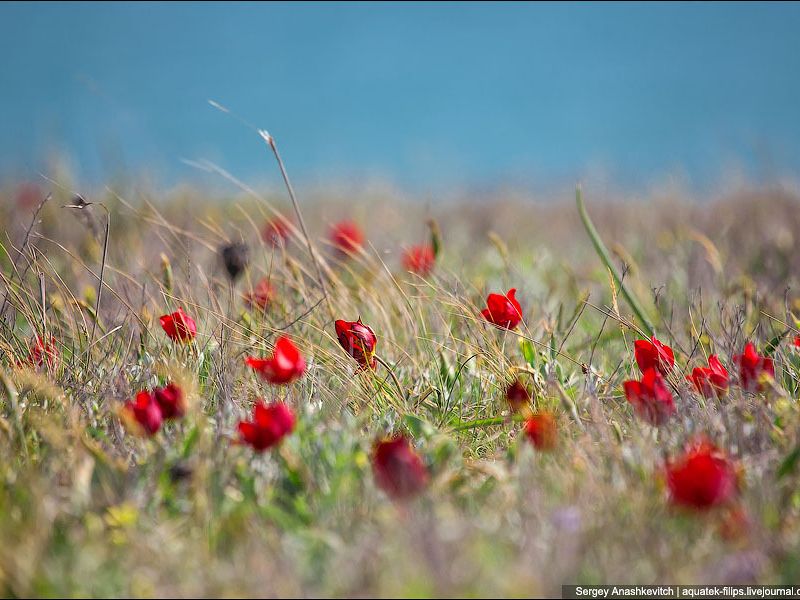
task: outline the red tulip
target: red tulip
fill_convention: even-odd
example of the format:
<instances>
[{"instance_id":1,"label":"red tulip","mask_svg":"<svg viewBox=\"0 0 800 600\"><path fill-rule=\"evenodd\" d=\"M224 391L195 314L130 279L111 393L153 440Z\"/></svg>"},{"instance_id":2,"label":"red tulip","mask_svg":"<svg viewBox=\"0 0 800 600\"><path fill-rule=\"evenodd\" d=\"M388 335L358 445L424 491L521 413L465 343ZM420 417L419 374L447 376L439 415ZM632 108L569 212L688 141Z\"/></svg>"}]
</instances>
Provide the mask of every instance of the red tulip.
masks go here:
<instances>
[{"instance_id":1,"label":"red tulip","mask_svg":"<svg viewBox=\"0 0 800 600\"><path fill-rule=\"evenodd\" d=\"M521 411L528 407L531 400L531 395L528 389L517 379L508 386L505 393L506 399L512 411L516 413Z\"/></svg>"},{"instance_id":2,"label":"red tulip","mask_svg":"<svg viewBox=\"0 0 800 600\"><path fill-rule=\"evenodd\" d=\"M287 220L283 217L277 216L266 223L262 231L262 239L265 243L274 247L284 244L290 235L290 228Z\"/></svg>"},{"instance_id":3,"label":"red tulip","mask_svg":"<svg viewBox=\"0 0 800 600\"><path fill-rule=\"evenodd\" d=\"M294 429L295 416L285 403L277 402L267 405L261 399L255 403L252 421L240 421L238 428L241 441L251 446L254 450L261 452L275 445L279 442Z\"/></svg>"},{"instance_id":4,"label":"red tulip","mask_svg":"<svg viewBox=\"0 0 800 600\"><path fill-rule=\"evenodd\" d=\"M54 369L58 361L59 355L55 339L52 335L46 343L38 334L32 341L29 350L28 359L17 362L17 366L28 366L34 368L40 368L46 363L48 368Z\"/></svg>"},{"instance_id":5,"label":"red tulip","mask_svg":"<svg viewBox=\"0 0 800 600\"><path fill-rule=\"evenodd\" d=\"M673 397L667 386L663 376L655 368L649 368L644 372L641 381L631 380L624 382L623 386L627 400L632 404L638 416L652 425L656 426L664 424L675 412Z\"/></svg>"},{"instance_id":6,"label":"red tulip","mask_svg":"<svg viewBox=\"0 0 800 600\"><path fill-rule=\"evenodd\" d=\"M171 314L161 316L160 321L162 328L170 339L175 342L190 343L196 335L197 330L195 321L182 310L180 307L177 311Z\"/></svg>"},{"instance_id":7,"label":"red tulip","mask_svg":"<svg viewBox=\"0 0 800 600\"><path fill-rule=\"evenodd\" d=\"M276 341L272 357L264 359L253 357L246 357L245 362L263 377L267 381L273 384L287 384L297 379L304 373L306 366L305 360L299 350L288 337L281 336Z\"/></svg>"},{"instance_id":8,"label":"red tulip","mask_svg":"<svg viewBox=\"0 0 800 600\"><path fill-rule=\"evenodd\" d=\"M123 409L123 414L127 423L138 433L142 435L151 436L157 433L161 426L163 419L163 414L154 394L148 391L144 390L138 393L135 399L127 402Z\"/></svg>"},{"instance_id":9,"label":"red tulip","mask_svg":"<svg viewBox=\"0 0 800 600\"><path fill-rule=\"evenodd\" d=\"M486 320L498 327L514 330L522 319L522 309L515 297L516 289L512 287L506 295L491 293L487 298L487 308L482 310L481 314Z\"/></svg>"},{"instance_id":10,"label":"red tulip","mask_svg":"<svg viewBox=\"0 0 800 600\"><path fill-rule=\"evenodd\" d=\"M429 479L429 474L419 455L415 451L407 438L400 434L392 438L378 442L374 448L372 460L373 473L377 484L384 492L392 498L398 500L407 499L418 494L427 486Z\"/></svg>"},{"instance_id":11,"label":"red tulip","mask_svg":"<svg viewBox=\"0 0 800 600\"><path fill-rule=\"evenodd\" d=\"M415 246L408 249L403 253L402 260L403 267L408 271L414 273L423 277L428 275L431 271L434 265L435 259L433 248L427 244Z\"/></svg>"},{"instance_id":12,"label":"red tulip","mask_svg":"<svg viewBox=\"0 0 800 600\"><path fill-rule=\"evenodd\" d=\"M715 396L721 397L726 393L729 385L729 374L716 355L710 355L708 361L708 367L697 367L693 369L692 374L685 378L692 383L698 392L706 398L711 398Z\"/></svg>"},{"instance_id":13,"label":"red tulip","mask_svg":"<svg viewBox=\"0 0 800 600\"><path fill-rule=\"evenodd\" d=\"M754 344L749 341L746 345L742 354L734 356L734 361L739 367L741 387L748 392L761 392L766 389L765 378L773 379L775 374L773 362L771 358L759 355Z\"/></svg>"},{"instance_id":14,"label":"red tulip","mask_svg":"<svg viewBox=\"0 0 800 600\"><path fill-rule=\"evenodd\" d=\"M654 337L649 340L637 340L634 344L634 351L635 359L642 373L651 368L657 368L663 375L667 375L674 365L674 354L672 349Z\"/></svg>"},{"instance_id":15,"label":"red tulip","mask_svg":"<svg viewBox=\"0 0 800 600\"><path fill-rule=\"evenodd\" d=\"M671 500L674 504L697 509L706 509L728 502L737 494L737 478L734 466L724 453L706 440L700 440L693 443L676 462L667 462L666 475Z\"/></svg>"},{"instance_id":16,"label":"red tulip","mask_svg":"<svg viewBox=\"0 0 800 600\"><path fill-rule=\"evenodd\" d=\"M361 249L364 240L364 236L358 225L351 221L341 221L331 227L329 234L330 239L334 247L342 253L347 254L355 253Z\"/></svg>"},{"instance_id":17,"label":"red tulip","mask_svg":"<svg viewBox=\"0 0 800 600\"><path fill-rule=\"evenodd\" d=\"M793 341L793 344L795 348L800 348L800 336L796 336Z\"/></svg>"},{"instance_id":18,"label":"red tulip","mask_svg":"<svg viewBox=\"0 0 800 600\"><path fill-rule=\"evenodd\" d=\"M525 423L525 433L529 441L539 450L549 450L555 448L557 441L557 422L554 416L548 412L537 412L528 418Z\"/></svg>"},{"instance_id":19,"label":"red tulip","mask_svg":"<svg viewBox=\"0 0 800 600\"><path fill-rule=\"evenodd\" d=\"M244 300L247 306L252 309L257 308L263 311L267 309L274 299L275 295L274 289L267 278L262 278L256 285L253 290L244 295Z\"/></svg>"},{"instance_id":20,"label":"red tulip","mask_svg":"<svg viewBox=\"0 0 800 600\"><path fill-rule=\"evenodd\" d=\"M343 320L337 320L335 323L335 328L338 340L343 349L352 357L364 368L368 367L375 370L376 364L374 353L377 342L377 338L373 331L370 327L363 324L359 318L356 322L350 322Z\"/></svg>"},{"instance_id":21,"label":"red tulip","mask_svg":"<svg viewBox=\"0 0 800 600\"><path fill-rule=\"evenodd\" d=\"M160 409L164 419L177 419L183 417L186 411L186 402L184 393L175 383L170 383L162 388L157 388L152 392Z\"/></svg>"}]
</instances>

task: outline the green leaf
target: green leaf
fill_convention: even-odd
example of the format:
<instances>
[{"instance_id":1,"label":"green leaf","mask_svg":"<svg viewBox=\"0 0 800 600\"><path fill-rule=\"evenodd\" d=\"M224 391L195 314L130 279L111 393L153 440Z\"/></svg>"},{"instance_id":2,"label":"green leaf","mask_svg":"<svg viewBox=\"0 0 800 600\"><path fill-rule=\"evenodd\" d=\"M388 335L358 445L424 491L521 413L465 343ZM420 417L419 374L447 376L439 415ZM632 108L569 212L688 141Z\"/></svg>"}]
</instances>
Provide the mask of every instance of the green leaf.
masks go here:
<instances>
[{"instance_id":1,"label":"green leaf","mask_svg":"<svg viewBox=\"0 0 800 600\"><path fill-rule=\"evenodd\" d=\"M403 425L407 428L414 438L430 437L436 433L436 429L433 425L416 415L408 414L402 418Z\"/></svg>"},{"instance_id":2,"label":"green leaf","mask_svg":"<svg viewBox=\"0 0 800 600\"><path fill-rule=\"evenodd\" d=\"M520 337L520 346L523 356L525 360L531 368L535 368L536 364L536 352L533 345L531 341Z\"/></svg>"},{"instance_id":3,"label":"green leaf","mask_svg":"<svg viewBox=\"0 0 800 600\"><path fill-rule=\"evenodd\" d=\"M781 463L776 474L777 479L780 480L793 473L797 465L798 461L800 461L800 445L792 450L784 459Z\"/></svg>"},{"instance_id":4,"label":"green leaf","mask_svg":"<svg viewBox=\"0 0 800 600\"><path fill-rule=\"evenodd\" d=\"M770 340L765 347L764 352L766 356L771 356L777 349L780 343L785 336L791 331L787 329Z\"/></svg>"},{"instance_id":5,"label":"green leaf","mask_svg":"<svg viewBox=\"0 0 800 600\"><path fill-rule=\"evenodd\" d=\"M199 439L199 428L196 424L189 432L184 441L181 452L181 456L184 458L187 458L196 444Z\"/></svg>"},{"instance_id":6,"label":"green leaf","mask_svg":"<svg viewBox=\"0 0 800 600\"><path fill-rule=\"evenodd\" d=\"M589 216L584 203L580 186L576 188L576 201L580 217L597 253L601 260L611 273L614 280L618 286L628 304L647 332L651 335L655 333L655 328L649 320L637 299L631 293L626 286L617 272L610 255L607 249Z\"/></svg>"},{"instance_id":7,"label":"green leaf","mask_svg":"<svg viewBox=\"0 0 800 600\"><path fill-rule=\"evenodd\" d=\"M432 250L433 250L434 258L438 258L441 251L442 244L442 240L441 231L439 227L438 222L433 219L428 221L428 225L430 230L430 239Z\"/></svg>"},{"instance_id":8,"label":"green leaf","mask_svg":"<svg viewBox=\"0 0 800 600\"><path fill-rule=\"evenodd\" d=\"M451 432L461 431L476 428L491 426L501 425L505 423L507 419L504 417L497 417L493 418L480 419L463 422L451 428Z\"/></svg>"}]
</instances>

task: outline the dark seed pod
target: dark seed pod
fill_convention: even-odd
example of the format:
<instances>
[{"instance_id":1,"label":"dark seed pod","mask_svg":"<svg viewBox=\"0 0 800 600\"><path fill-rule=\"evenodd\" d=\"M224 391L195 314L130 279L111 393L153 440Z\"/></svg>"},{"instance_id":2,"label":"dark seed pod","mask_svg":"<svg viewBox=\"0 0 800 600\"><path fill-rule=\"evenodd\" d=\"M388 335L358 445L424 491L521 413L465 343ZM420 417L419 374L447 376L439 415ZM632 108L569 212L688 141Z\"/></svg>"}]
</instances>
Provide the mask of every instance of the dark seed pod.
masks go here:
<instances>
[{"instance_id":1,"label":"dark seed pod","mask_svg":"<svg viewBox=\"0 0 800 600\"><path fill-rule=\"evenodd\" d=\"M223 246L220 251L223 263L229 276L232 281L236 281L248 266L250 254L248 246L243 242L238 242Z\"/></svg>"},{"instance_id":2,"label":"dark seed pod","mask_svg":"<svg viewBox=\"0 0 800 600\"><path fill-rule=\"evenodd\" d=\"M176 483L190 479L193 475L193 471L192 467L184 462L179 461L169 467L169 477L171 482Z\"/></svg>"}]
</instances>

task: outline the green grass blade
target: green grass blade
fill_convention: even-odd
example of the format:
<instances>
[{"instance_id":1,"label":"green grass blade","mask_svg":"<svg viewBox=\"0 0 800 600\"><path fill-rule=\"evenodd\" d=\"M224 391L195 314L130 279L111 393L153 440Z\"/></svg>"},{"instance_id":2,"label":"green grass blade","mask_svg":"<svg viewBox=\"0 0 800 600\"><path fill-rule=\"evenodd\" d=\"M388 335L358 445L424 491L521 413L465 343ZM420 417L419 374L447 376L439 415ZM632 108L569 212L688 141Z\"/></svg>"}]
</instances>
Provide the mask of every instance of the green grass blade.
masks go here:
<instances>
[{"instance_id":1,"label":"green grass blade","mask_svg":"<svg viewBox=\"0 0 800 600\"><path fill-rule=\"evenodd\" d=\"M589 216L584 203L580 186L576 187L576 201L580 217L598 255L604 264L609 270L627 302L640 322L651 336L655 333L655 328L647 317L644 311L638 301L628 289L619 275L613 263L610 255L594 225Z\"/></svg>"}]
</instances>

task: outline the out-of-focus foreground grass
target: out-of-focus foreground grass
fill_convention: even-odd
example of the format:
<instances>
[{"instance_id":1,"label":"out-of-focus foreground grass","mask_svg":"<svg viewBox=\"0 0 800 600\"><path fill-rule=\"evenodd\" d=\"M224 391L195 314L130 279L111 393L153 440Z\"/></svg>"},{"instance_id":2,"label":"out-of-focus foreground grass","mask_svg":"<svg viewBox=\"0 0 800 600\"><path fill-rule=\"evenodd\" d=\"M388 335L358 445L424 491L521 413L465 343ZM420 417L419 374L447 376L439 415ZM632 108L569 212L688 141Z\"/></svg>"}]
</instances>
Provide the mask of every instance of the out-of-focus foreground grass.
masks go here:
<instances>
[{"instance_id":1,"label":"out-of-focus foreground grass","mask_svg":"<svg viewBox=\"0 0 800 600\"><path fill-rule=\"evenodd\" d=\"M587 202L594 220L631 292L639 298L659 335L676 350L676 418L657 430L636 418L622 393L621 382L637 375L632 353L635 319L586 237L572 199L544 204L493 197L479 202L422 204L391 197L331 198L301 204L331 298L327 306L304 238L296 231L283 248L263 244L259 231L276 209L298 224L283 194L217 199L189 190L161 196L117 191L84 195L91 205L76 209L71 189L43 183L38 194L52 193L30 228L40 197L7 186L0 205L2 291L0 424L0 588L5 596L531 595L560 593L561 583L795 583L800 580L799 351L794 347L800 267L800 199L787 191L753 190L700 205L678 198L625 203ZM740 505L748 524L731 536L719 511L692 513L669 506L662 474L664 461L700 432L711 438L740 465ZM744 395L737 386L721 401L698 398L683 377L713 352L735 373L732 358L748 340L775 347L776 379L767 393ZM399 430L411 437L433 476L426 492L405 506L392 502L375 486L370 466L371 445L379 436ZM190 390L190 413L149 440L133 436L119 421L120 406L138 391L170 379ZM480 427L475 421L509 415L503 389L517 375L534 388L534 405L557 413L559 443L552 452L536 452L512 419ZM297 428L278 448L258 455L236 442L236 425L257 398L284 399L298 415ZM278 334L290 334L310 363L306 375L290 387L270 387L243 365L245 354L266 355ZM377 336L382 366L362 373L337 344L332 317L369 323ZM487 294L517 287L526 320L515 333L494 329L479 317ZM402 271L400 249L428 239L430 218L441 231L442 248L432 275L423 278ZM363 251L345 259L326 243L327 228L344 217L358 221L368 238ZM158 317L181 306L198 321L194 345L174 346L159 327ZM226 277L217 250L223 243L243 240L252 250L248 272L233 286ZM35 335L55 337L60 359L52 369L19 368ZM266 313L248 310L241 295L268 276L277 296ZM103 261L107 213L110 217L107 254ZM104 286L95 314L101 268Z\"/></svg>"}]
</instances>

